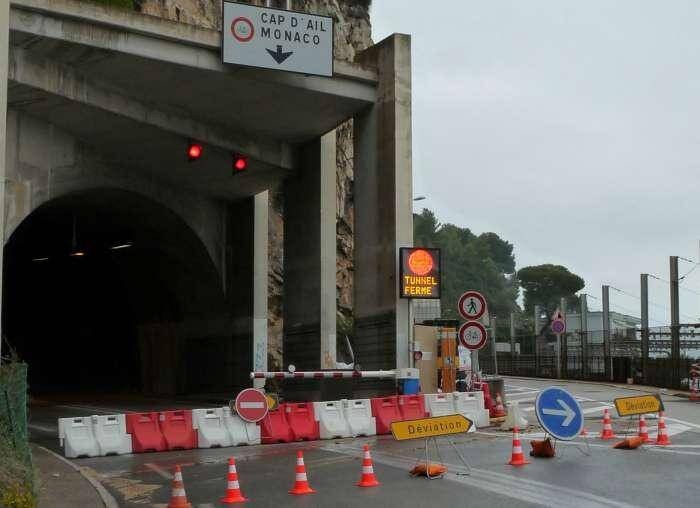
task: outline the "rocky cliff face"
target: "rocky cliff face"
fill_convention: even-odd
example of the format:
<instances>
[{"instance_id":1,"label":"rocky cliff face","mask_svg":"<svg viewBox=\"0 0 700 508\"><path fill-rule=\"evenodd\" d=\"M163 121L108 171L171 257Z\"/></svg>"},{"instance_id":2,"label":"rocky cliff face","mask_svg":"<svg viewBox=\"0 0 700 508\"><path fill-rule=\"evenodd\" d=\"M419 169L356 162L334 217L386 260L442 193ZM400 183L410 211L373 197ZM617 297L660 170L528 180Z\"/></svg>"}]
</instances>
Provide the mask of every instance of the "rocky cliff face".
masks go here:
<instances>
[{"instance_id":1,"label":"rocky cliff face","mask_svg":"<svg viewBox=\"0 0 700 508\"><path fill-rule=\"evenodd\" d=\"M352 123L348 122L337 129L337 295L339 324L351 322L353 303L353 267L354 243L353 239L354 217L352 188L353 184L353 154ZM335 58L352 62L358 52L371 45L371 28L369 16L370 0L292 0L292 9L332 16L335 21L334 46ZM270 225L269 320L269 368L273 370L282 367L283 238L283 196L280 189L272 189L270 196ZM135 5L141 12L208 28L219 28L221 24L221 2L217 0L136 0ZM264 0L252 0L247 3L264 6Z\"/></svg>"}]
</instances>

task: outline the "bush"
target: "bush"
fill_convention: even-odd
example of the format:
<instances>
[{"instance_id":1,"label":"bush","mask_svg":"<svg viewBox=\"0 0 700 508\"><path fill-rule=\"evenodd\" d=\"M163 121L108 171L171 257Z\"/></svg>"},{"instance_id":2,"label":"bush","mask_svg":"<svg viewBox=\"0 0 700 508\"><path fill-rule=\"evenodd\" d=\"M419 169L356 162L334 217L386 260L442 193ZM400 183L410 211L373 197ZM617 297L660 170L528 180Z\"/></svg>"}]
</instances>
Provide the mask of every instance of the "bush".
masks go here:
<instances>
[{"instance_id":1,"label":"bush","mask_svg":"<svg viewBox=\"0 0 700 508\"><path fill-rule=\"evenodd\" d=\"M8 431L4 428L0 428L0 506L10 508L30 508L38 505L33 487L34 473L31 464L21 452L16 449Z\"/></svg>"}]
</instances>

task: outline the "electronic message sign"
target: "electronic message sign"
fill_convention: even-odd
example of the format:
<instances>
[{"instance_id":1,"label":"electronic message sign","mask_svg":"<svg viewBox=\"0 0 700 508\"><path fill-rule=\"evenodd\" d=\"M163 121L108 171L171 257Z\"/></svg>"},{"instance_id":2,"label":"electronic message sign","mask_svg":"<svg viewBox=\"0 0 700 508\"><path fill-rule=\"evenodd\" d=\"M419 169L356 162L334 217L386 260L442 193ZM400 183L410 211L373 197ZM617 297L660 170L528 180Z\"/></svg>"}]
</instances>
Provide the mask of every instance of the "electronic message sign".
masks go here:
<instances>
[{"instance_id":1,"label":"electronic message sign","mask_svg":"<svg viewBox=\"0 0 700 508\"><path fill-rule=\"evenodd\" d=\"M440 299L441 294L441 266L440 249L416 247L400 248L400 298Z\"/></svg>"}]
</instances>

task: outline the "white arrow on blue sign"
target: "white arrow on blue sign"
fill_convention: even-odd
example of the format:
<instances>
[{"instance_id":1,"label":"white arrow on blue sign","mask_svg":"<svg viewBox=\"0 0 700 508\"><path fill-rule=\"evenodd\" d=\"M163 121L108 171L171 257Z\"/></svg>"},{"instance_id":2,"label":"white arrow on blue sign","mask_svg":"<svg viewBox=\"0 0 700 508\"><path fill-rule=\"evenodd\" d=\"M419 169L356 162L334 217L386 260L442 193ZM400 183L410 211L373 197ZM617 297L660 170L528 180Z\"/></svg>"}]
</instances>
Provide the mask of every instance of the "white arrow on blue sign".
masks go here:
<instances>
[{"instance_id":1,"label":"white arrow on blue sign","mask_svg":"<svg viewBox=\"0 0 700 508\"><path fill-rule=\"evenodd\" d=\"M578 436L583 428L584 420L582 410L579 404L573 396L565 390L555 387L549 387L538 394L535 403L535 411L538 421L545 431L554 437L561 440L571 440Z\"/></svg>"}]
</instances>

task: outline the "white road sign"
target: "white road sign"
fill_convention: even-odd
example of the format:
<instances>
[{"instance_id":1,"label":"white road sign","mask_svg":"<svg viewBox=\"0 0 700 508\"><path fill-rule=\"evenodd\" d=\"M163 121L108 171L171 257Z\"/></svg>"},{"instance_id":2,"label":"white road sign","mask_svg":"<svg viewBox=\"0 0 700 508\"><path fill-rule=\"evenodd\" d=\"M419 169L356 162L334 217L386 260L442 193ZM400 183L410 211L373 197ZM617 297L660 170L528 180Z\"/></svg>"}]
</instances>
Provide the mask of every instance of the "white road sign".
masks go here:
<instances>
[{"instance_id":1,"label":"white road sign","mask_svg":"<svg viewBox=\"0 0 700 508\"><path fill-rule=\"evenodd\" d=\"M458 310L463 318L470 320L476 320L481 318L486 313L487 307L486 301L482 294L476 291L468 291L462 294L458 302Z\"/></svg>"},{"instance_id":2,"label":"white road sign","mask_svg":"<svg viewBox=\"0 0 700 508\"><path fill-rule=\"evenodd\" d=\"M333 76L333 19L329 17L285 10L266 8L231 2L224 2L222 44L223 62L234 64L326 76Z\"/></svg>"}]
</instances>

